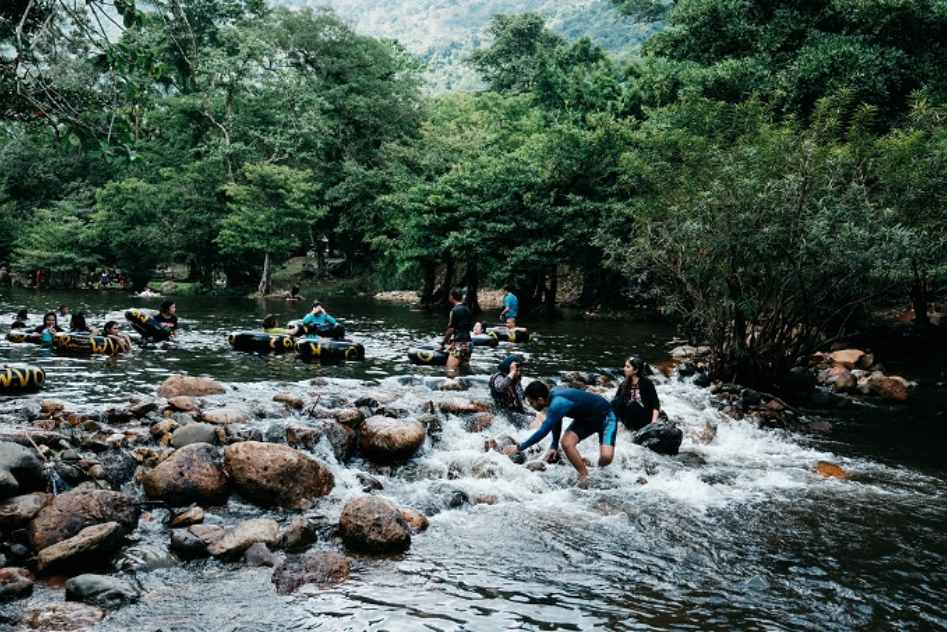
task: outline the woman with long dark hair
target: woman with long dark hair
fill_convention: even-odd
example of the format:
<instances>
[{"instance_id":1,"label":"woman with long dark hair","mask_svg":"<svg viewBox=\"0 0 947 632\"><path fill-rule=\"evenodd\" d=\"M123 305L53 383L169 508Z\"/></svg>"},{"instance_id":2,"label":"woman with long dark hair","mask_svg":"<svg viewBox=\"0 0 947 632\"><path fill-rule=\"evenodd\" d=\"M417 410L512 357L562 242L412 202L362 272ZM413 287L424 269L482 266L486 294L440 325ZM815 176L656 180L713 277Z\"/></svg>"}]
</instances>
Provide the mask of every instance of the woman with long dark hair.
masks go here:
<instances>
[{"instance_id":1,"label":"woman with long dark hair","mask_svg":"<svg viewBox=\"0 0 947 632\"><path fill-rule=\"evenodd\" d=\"M660 402L654 385L649 378L644 376L645 364L641 358L634 356L629 356L626 361L624 367L625 380L620 384L615 395L612 400L612 407L618 418L628 430L636 431L651 423L658 421L660 412Z\"/></svg>"}]
</instances>

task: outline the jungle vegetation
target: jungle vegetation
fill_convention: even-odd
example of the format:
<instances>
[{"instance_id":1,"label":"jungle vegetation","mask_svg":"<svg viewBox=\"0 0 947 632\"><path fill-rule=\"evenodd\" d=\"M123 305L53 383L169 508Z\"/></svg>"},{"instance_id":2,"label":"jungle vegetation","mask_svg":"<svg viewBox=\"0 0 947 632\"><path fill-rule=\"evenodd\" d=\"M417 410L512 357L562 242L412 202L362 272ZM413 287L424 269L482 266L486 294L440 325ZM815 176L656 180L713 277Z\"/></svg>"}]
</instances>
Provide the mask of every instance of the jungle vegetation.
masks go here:
<instances>
[{"instance_id":1,"label":"jungle vegetation","mask_svg":"<svg viewBox=\"0 0 947 632\"><path fill-rule=\"evenodd\" d=\"M715 376L757 386L770 385L821 344L854 329L876 305L911 297L918 325L927 325L929 300L944 289L947 167L947 0L612 0L616 10L643 23L663 25L630 63L619 63L588 37L570 41L550 30L538 14L494 15L483 45L466 59L488 89L431 96L423 89L420 63L397 42L360 35L328 9L272 7L261 0L11 0L0 12L0 263L26 273L41 268L52 282L68 286L97 265L120 266L139 285L161 261L185 263L194 281L209 285L220 274L231 284L270 292L272 267L327 240L329 250L343 254L346 273L370 273L379 288L418 287L425 303L437 304L453 284L465 285L474 308L480 286L513 283L527 312L556 311L561 271L582 272L581 306L616 310L642 298L676 318L692 341L711 345Z\"/></svg>"}]
</instances>

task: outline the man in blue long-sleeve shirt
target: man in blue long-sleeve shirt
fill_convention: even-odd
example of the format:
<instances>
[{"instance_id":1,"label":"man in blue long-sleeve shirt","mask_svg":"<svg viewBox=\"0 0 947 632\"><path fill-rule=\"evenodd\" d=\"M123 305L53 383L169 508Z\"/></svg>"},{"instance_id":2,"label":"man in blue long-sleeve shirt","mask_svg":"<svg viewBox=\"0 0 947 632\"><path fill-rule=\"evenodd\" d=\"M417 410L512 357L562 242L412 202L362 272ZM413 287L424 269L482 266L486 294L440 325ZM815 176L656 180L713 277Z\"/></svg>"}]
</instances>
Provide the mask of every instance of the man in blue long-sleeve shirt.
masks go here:
<instances>
[{"instance_id":1,"label":"man in blue long-sleeve shirt","mask_svg":"<svg viewBox=\"0 0 947 632\"><path fill-rule=\"evenodd\" d=\"M578 443L593 434L598 434L600 442L600 456L598 464L602 468L612 462L617 433L617 422L609 401L600 396L583 390L558 387L551 390L543 383L537 380L527 386L524 393L527 401L537 412L548 408L544 422L525 442L504 449L504 453L509 455L526 449L542 440L547 434L552 433L552 441L546 460L556 457L561 436L561 446L567 457L579 473L578 487L586 487L588 479L588 471L577 447ZM564 417L572 417L573 423L562 433L562 422Z\"/></svg>"}]
</instances>

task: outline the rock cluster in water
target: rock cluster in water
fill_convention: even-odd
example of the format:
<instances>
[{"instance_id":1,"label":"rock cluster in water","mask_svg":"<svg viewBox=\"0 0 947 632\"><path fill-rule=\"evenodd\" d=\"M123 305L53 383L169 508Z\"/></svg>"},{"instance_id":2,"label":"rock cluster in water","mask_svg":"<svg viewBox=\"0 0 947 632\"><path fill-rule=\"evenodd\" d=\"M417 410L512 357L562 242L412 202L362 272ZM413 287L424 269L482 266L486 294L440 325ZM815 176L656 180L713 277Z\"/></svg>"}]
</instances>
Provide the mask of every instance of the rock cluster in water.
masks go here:
<instances>
[{"instance_id":1,"label":"rock cluster in water","mask_svg":"<svg viewBox=\"0 0 947 632\"><path fill-rule=\"evenodd\" d=\"M155 520L156 508L168 509L166 531L170 550L182 561L210 556L226 562L273 567L274 589L284 595L305 585L324 586L346 579L352 555L400 552L410 547L412 536L428 528L427 516L416 508L400 507L380 496L364 495L346 501L338 521L306 516L337 484L330 465L309 453L318 443L341 464L357 454L381 467L401 464L415 455L427 440L436 415L416 417L367 397L352 403L307 392L273 392L273 406L255 410L237 404L230 389L212 379L172 376L158 390L158 398L136 398L130 405L93 413L70 412L60 401L20 400L1 408L0 436L0 583L0 600L17 599L31 594L36 577L64 577L64 604L25 616L30 627L53 629L63 619L91 626L111 609L141 598L135 582L116 571L114 560L135 537L141 519ZM252 504L276 516L228 521L227 504L233 501ZM366 494L383 489L378 479L361 472L357 475ZM252 422L262 417L272 421L265 430Z\"/></svg>"}]
</instances>

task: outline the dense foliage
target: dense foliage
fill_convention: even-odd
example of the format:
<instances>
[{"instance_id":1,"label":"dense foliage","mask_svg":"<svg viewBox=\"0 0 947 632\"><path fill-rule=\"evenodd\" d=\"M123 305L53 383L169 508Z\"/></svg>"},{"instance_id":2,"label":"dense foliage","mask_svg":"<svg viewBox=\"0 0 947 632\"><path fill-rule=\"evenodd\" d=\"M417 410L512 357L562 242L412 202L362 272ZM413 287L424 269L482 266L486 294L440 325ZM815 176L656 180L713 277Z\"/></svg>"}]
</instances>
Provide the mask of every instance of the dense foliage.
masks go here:
<instances>
[{"instance_id":1,"label":"dense foliage","mask_svg":"<svg viewBox=\"0 0 947 632\"><path fill-rule=\"evenodd\" d=\"M0 262L26 275L42 268L48 281L69 286L99 266L120 266L139 284L162 262L186 264L194 280L209 286L216 278L270 292L270 270L288 257L327 246L344 259L348 272L370 272L378 285L419 287L425 303L438 303L452 284L465 285L474 308L480 286L514 284L527 314L556 311L562 271L580 272L582 307L608 309L644 302L674 314L691 340L711 345L716 375L766 386L823 343L856 327L880 301L912 301L919 323L926 323L929 300L944 286L947 141L946 78L941 63L947 12L944 0L771 2L704 0L614 2L624 12L671 25L646 44L647 55L622 65L589 39L554 36L537 14L494 15L485 44L467 60L490 88L482 93L423 97L419 66L398 43L360 36L328 10L269 8L258 0L185 0L117 3L122 36L95 27L102 4L94 0L82 11L64 1L5 5L0 17L0 106Z\"/></svg>"}]
</instances>

